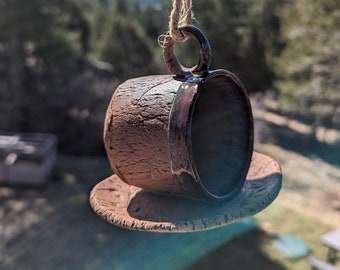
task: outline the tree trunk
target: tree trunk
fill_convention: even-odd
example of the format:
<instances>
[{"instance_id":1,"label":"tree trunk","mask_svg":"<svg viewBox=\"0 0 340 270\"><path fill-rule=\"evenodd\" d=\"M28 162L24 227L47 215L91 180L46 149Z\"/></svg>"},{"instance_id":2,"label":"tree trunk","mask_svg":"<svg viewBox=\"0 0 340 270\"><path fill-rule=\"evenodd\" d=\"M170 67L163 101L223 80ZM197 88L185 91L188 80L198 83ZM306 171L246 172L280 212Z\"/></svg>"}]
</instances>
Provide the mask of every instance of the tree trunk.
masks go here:
<instances>
[{"instance_id":1,"label":"tree trunk","mask_svg":"<svg viewBox=\"0 0 340 270\"><path fill-rule=\"evenodd\" d=\"M14 12L9 14L13 15L9 19L10 26L8 40L9 51L8 64L8 83L10 95L10 104L9 109L10 111L8 115L10 118L9 128L13 130L19 130L22 128L24 121L24 109L26 101L25 100L25 59L22 41L20 36L20 32L17 26Z\"/></svg>"}]
</instances>

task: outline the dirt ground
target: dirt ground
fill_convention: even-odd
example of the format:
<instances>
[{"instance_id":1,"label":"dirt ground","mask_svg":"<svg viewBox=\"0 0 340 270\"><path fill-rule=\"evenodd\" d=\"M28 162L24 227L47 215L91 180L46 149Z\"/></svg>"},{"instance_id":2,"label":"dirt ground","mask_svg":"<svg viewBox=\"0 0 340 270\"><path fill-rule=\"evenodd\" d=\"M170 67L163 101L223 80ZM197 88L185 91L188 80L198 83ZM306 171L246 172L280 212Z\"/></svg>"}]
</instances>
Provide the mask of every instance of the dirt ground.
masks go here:
<instances>
[{"instance_id":1,"label":"dirt ground","mask_svg":"<svg viewBox=\"0 0 340 270\"><path fill-rule=\"evenodd\" d=\"M89 193L94 185L112 173L106 158L74 157L59 155L56 173L45 187L16 187L6 186L0 187L0 269L6 270L55 269L137 269L195 269L214 264L216 269L289 269L285 265L270 258L260 247L263 242L268 240L268 234L260 225L235 238L230 237L228 227L196 234L165 234L133 232L112 226L93 213L88 201ZM289 209L294 209L294 213L318 222L324 230L340 228L340 163L337 137L332 141L320 140L316 143L311 140L305 123L293 122L270 111L265 111L254 104L256 140L255 148L259 151L269 154L280 162L284 176L283 187L279 197L271 207L278 206Z\"/></svg>"}]
</instances>

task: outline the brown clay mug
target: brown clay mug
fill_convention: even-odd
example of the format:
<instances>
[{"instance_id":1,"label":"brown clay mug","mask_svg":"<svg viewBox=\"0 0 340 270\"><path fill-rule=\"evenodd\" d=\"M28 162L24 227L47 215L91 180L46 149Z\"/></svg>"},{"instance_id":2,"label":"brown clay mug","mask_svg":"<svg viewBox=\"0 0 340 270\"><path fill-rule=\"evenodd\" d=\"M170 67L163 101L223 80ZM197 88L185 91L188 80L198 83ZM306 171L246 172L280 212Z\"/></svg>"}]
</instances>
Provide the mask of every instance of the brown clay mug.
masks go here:
<instances>
[{"instance_id":1,"label":"brown clay mug","mask_svg":"<svg viewBox=\"0 0 340 270\"><path fill-rule=\"evenodd\" d=\"M252 112L247 92L239 79L232 73L226 70L208 70L211 57L210 44L201 31L196 27L189 25L179 28L183 35L196 41L200 49L200 55L198 63L195 67L188 69L179 64L173 53L173 41L169 39L165 40L163 54L167 67L177 76L162 75L143 77L127 80L115 90L106 114L104 133L105 146L112 169L120 179L130 185L139 187L151 192L174 196L183 196L194 199L201 199L211 201L225 201L237 194L243 187L251 160L253 149L253 123Z\"/></svg>"}]
</instances>

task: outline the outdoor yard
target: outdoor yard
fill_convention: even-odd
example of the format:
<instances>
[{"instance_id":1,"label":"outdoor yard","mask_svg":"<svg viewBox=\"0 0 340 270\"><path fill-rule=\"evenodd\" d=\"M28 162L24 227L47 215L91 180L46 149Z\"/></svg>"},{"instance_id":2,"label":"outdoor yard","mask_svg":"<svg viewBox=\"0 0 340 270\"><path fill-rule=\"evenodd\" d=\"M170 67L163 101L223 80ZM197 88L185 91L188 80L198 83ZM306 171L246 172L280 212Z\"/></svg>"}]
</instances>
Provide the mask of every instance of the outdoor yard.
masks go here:
<instances>
[{"instance_id":1,"label":"outdoor yard","mask_svg":"<svg viewBox=\"0 0 340 270\"><path fill-rule=\"evenodd\" d=\"M17 148L19 140L9 143L4 139L5 150L0 156L0 264L0 270L127 270L134 269L157 270L201 270L205 269L250 270L306 270L311 268L307 260L309 254L326 262L329 248L320 240L324 234L340 228L340 0L293 0L233 1L115 0L11 1L0 1L0 36L0 134L51 134L58 140L50 149L57 149L56 167L45 185L37 185L42 178L27 175L43 165L41 157L52 151L38 151L38 144L24 144L25 157L18 155L9 144ZM213 158L239 160L235 153L248 144L241 140L239 144L234 142L247 132L247 143L252 137L248 102L239 96L240 83L238 79L224 89L221 82L211 88L208 82L216 69L226 69L237 75L249 94L254 117L255 151L268 155L279 162L283 175L281 192L271 205L256 215L217 229L194 233L168 234L132 231L111 225L94 212L89 203L90 191L100 182L113 174L103 146L103 129L117 131L112 117L104 124L105 113L114 90L128 79L175 72L178 80L199 81L200 91L218 94L216 99L201 97L204 107L194 105L186 111L188 100L199 95L188 86L177 95L183 101L169 100L153 87L143 90L148 84L144 77L120 96L123 116L134 115L131 108L122 101L133 96L133 89L142 89L144 93L132 105L144 109L133 118L123 117L120 122L142 128L134 133L124 126L122 135L116 142L129 146L128 152L135 157L138 149L145 160L145 146L165 142L150 152L152 156L164 149L181 162L184 155L171 149L171 139L183 133L176 132L159 138L164 129L157 127L148 144L144 139L137 143L127 139L126 134L142 134L157 122L167 125L163 118L184 126L197 143L193 148L204 153L199 159L204 165L204 173L219 172L205 182L221 193L226 174L234 179L227 169L245 173L243 167L218 165ZM308 247L308 255L293 259L284 255L273 243L285 236L300 241L301 246ZM201 137L185 122L179 124L189 112L210 125L207 135ZM127 196L119 190L116 204L111 200L115 189L99 186L108 197L99 196L107 210L116 209ZM257 206L264 206L268 201L258 194L270 195L270 182L263 189L262 181L252 181L260 192L245 198L259 198ZM35 186L9 185L11 170ZM118 168L129 162L140 165L131 175L135 176L149 166L125 156ZM205 35L198 38L181 26L182 22L200 28ZM176 120L167 112L160 115L158 109L169 107L181 112ZM153 208L136 203L132 211L154 213ZM152 115L147 102L150 93L154 93L156 107ZM239 205L249 200L235 196L237 204L220 205L240 210ZM193 67L190 72L178 70L179 63ZM177 32L181 32L180 41L193 41L177 46ZM253 202L243 208L250 211L258 209ZM220 222L211 207L208 212L214 221ZM216 154L222 145L229 145L222 152L223 158ZM216 114L205 114L205 108L216 110ZM157 164L152 175L162 172ZM189 214L178 199L185 217ZM340 269L340 251L335 265ZM231 211L223 211L234 217L239 216ZM240 121L247 114L247 125ZM163 215L161 204L154 203ZM111 211L106 211L108 219L113 216ZM174 90L160 84L165 91ZM187 173L183 165L178 172ZM218 177L217 185L209 181ZM234 108L232 98L240 105ZM280 173L271 174L278 180ZM247 194L248 188L238 194ZM206 218L201 223L206 226Z\"/></svg>"},{"instance_id":2,"label":"outdoor yard","mask_svg":"<svg viewBox=\"0 0 340 270\"><path fill-rule=\"evenodd\" d=\"M311 254L325 261L328 249L320 241L321 234L340 227L339 201L340 197L340 167L320 155L313 155L313 149L308 149L308 153L294 150L293 145L284 145L287 143L300 142L298 130L289 129L297 136L295 140L275 141L280 134L272 134L273 121L264 117L263 111L258 111L254 107L256 135L263 138L255 144L256 150L270 155L280 162L283 172L283 187L277 199L266 209L254 217L255 226L234 238L228 235L230 231L238 228L237 224L210 231L185 234L161 234L130 231L113 226L104 221L93 212L88 202L89 192L95 184L112 173L106 158L59 156L57 169L48 185L39 188L19 187L0 187L0 269L136 269L204 269L311 269L305 259L289 259L273 248L272 241L275 237L286 234L294 235L302 240L308 245ZM280 133L286 128L284 123L276 124L276 131L280 126Z\"/></svg>"}]
</instances>

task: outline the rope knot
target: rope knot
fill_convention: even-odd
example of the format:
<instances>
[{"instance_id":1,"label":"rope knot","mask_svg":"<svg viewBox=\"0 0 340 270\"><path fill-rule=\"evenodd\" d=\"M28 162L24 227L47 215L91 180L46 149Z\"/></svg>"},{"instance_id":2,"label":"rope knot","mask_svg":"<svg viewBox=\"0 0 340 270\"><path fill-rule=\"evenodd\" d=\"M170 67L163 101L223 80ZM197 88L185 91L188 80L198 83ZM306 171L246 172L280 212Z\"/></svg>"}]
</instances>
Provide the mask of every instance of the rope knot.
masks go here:
<instances>
[{"instance_id":1,"label":"rope knot","mask_svg":"<svg viewBox=\"0 0 340 270\"><path fill-rule=\"evenodd\" d=\"M169 31L165 35L161 35L158 39L159 44L163 49L166 45L167 41L169 36L174 42L183 42L187 40L187 38L179 29L180 26L193 24L191 23L194 18L192 10L192 0L173 0L173 5L172 10L170 16L169 27Z\"/></svg>"}]
</instances>

